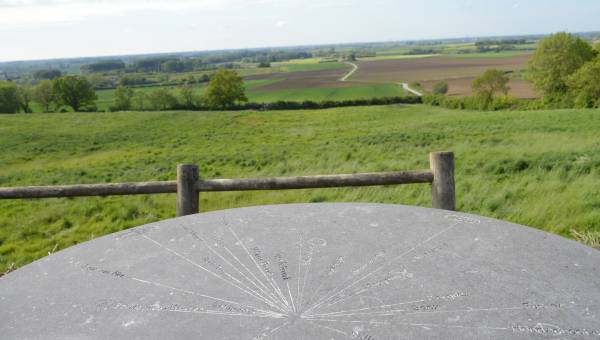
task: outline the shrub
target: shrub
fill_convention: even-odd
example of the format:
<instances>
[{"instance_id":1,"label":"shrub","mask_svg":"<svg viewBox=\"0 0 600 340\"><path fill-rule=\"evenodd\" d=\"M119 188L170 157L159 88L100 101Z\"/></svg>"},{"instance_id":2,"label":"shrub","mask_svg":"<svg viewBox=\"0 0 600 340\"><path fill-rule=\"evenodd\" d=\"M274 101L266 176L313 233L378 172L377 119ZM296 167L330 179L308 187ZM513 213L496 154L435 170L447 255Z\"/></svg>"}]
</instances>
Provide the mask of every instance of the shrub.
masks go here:
<instances>
[{"instance_id":1,"label":"shrub","mask_svg":"<svg viewBox=\"0 0 600 340\"><path fill-rule=\"evenodd\" d=\"M4 81L0 81L0 113L17 113L20 107L19 93L18 89L16 85L10 82Z\"/></svg>"},{"instance_id":2,"label":"shrub","mask_svg":"<svg viewBox=\"0 0 600 340\"><path fill-rule=\"evenodd\" d=\"M433 94L442 95L446 94L448 91L448 84L446 81L442 81L435 84L434 85L432 89Z\"/></svg>"}]
</instances>

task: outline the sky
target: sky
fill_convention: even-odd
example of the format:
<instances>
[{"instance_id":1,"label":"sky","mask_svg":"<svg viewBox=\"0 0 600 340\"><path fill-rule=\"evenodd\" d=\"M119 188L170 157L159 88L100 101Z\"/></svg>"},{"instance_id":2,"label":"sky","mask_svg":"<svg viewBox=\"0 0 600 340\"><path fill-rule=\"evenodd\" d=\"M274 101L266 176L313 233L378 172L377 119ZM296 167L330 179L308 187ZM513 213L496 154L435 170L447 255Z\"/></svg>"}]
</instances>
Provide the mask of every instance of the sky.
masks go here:
<instances>
[{"instance_id":1,"label":"sky","mask_svg":"<svg viewBox=\"0 0 600 340\"><path fill-rule=\"evenodd\" d=\"M357 42L388 41L484 36L533 34L563 31L576 32L600 30L600 0L320 0L43 0L0 0L0 61L172 52Z\"/></svg>"}]
</instances>

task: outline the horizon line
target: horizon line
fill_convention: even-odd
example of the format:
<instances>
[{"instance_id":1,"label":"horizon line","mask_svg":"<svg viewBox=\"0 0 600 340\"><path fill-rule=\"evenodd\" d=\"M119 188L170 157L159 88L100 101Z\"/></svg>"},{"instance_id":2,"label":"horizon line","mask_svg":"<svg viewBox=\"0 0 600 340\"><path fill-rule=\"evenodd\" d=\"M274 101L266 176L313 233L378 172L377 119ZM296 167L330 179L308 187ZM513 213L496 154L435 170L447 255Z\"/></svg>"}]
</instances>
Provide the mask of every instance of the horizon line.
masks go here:
<instances>
[{"instance_id":1,"label":"horizon line","mask_svg":"<svg viewBox=\"0 0 600 340\"><path fill-rule=\"evenodd\" d=\"M54 61L66 61L80 59L88 59L134 57L159 55L180 54L205 53L228 52L250 50L287 49L299 48L322 47L351 45L372 44L397 43L420 42L463 40L472 40L488 38L525 37L537 37L549 35L561 32L566 32L577 35L580 34L589 34L600 33L600 30L570 32L567 30L560 30L560 31L540 33L535 33L500 35L474 36L452 37L411 39L376 41L361 41L313 44L268 46L263 46L200 50L188 50L156 52L135 52L124 54L85 55L81 56L47 58L37 59L39 58L12 60L0 60L0 64L35 62Z\"/></svg>"}]
</instances>

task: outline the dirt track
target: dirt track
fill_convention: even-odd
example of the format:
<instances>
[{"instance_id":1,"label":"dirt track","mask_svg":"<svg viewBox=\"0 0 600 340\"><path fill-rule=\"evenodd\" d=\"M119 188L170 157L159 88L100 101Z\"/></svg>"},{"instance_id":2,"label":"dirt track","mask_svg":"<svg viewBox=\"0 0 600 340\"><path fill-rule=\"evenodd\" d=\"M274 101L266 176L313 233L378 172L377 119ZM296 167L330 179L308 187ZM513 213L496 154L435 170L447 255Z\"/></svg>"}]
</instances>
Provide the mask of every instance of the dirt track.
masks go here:
<instances>
[{"instance_id":1,"label":"dirt track","mask_svg":"<svg viewBox=\"0 0 600 340\"><path fill-rule=\"evenodd\" d=\"M251 76L244 78L249 80L260 79L285 79L278 82L253 89L253 91L271 91L310 88L337 88L363 86L367 83L409 83L416 80L421 83L424 89L430 90L437 81L446 80L449 85L449 96L463 96L471 94L471 81L488 69L494 68L508 71L524 69L530 56L526 54L508 58L474 58L438 57L369 61L355 61L357 68L353 70L345 68L339 69L288 73L282 72ZM511 89L510 94L519 98L533 98L537 97L531 85L524 80L516 79L510 82ZM340 81L345 77L347 81Z\"/></svg>"}]
</instances>

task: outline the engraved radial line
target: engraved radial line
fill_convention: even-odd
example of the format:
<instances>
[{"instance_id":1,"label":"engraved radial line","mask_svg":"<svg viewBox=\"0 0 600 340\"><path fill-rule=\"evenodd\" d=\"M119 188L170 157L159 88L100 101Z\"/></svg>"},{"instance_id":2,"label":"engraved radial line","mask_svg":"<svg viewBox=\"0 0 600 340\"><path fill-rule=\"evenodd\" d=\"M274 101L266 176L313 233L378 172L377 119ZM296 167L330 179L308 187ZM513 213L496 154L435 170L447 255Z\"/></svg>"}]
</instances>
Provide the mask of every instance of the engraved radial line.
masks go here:
<instances>
[{"instance_id":1,"label":"engraved radial line","mask_svg":"<svg viewBox=\"0 0 600 340\"><path fill-rule=\"evenodd\" d=\"M403 305L407 304L418 303L428 301L423 299L422 300L418 300L406 302L378 306L355 309L340 311L336 312L324 313L309 315L306 316L325 316L334 315L342 313L346 313L357 312L366 311L372 309L377 309L386 308Z\"/></svg>"},{"instance_id":2,"label":"engraved radial line","mask_svg":"<svg viewBox=\"0 0 600 340\"><path fill-rule=\"evenodd\" d=\"M257 298L261 300L270 306L276 309L278 309L285 312L285 308L280 307L269 299L268 298L261 295L236 278L231 275L223 270L223 274L224 274L229 278L237 283Z\"/></svg>"},{"instance_id":3,"label":"engraved radial line","mask_svg":"<svg viewBox=\"0 0 600 340\"><path fill-rule=\"evenodd\" d=\"M297 312L296 306L295 306L293 297L291 291L290 287L289 282L286 281L287 288L290 299L292 306L294 312Z\"/></svg>"},{"instance_id":4,"label":"engraved radial line","mask_svg":"<svg viewBox=\"0 0 600 340\"><path fill-rule=\"evenodd\" d=\"M364 324L366 322L363 320L335 320L316 318L307 318L307 320L314 321L336 322L343 323L360 323ZM371 324L374 322L370 321L368 322Z\"/></svg>"},{"instance_id":5,"label":"engraved radial line","mask_svg":"<svg viewBox=\"0 0 600 340\"><path fill-rule=\"evenodd\" d=\"M365 324L365 320L335 320L327 319L315 318L311 318L310 321L330 322L343 323L358 323ZM386 325L390 323L388 322L384 322L372 320L371 319L368 323L372 325Z\"/></svg>"},{"instance_id":6,"label":"engraved radial line","mask_svg":"<svg viewBox=\"0 0 600 340\"><path fill-rule=\"evenodd\" d=\"M321 281L317 288L314 290L309 299L306 300L307 302L312 301L312 300L317 294L320 290L324 284L329 278L324 279L326 280L321 280Z\"/></svg>"},{"instance_id":7,"label":"engraved radial line","mask_svg":"<svg viewBox=\"0 0 600 340\"><path fill-rule=\"evenodd\" d=\"M307 281L307 278L310 273L310 270L312 266L313 260L314 260L313 257L314 254L312 250L309 253L309 258L310 260L305 272L303 280L303 285L301 291L301 295L304 295L305 290Z\"/></svg>"},{"instance_id":8,"label":"engraved radial line","mask_svg":"<svg viewBox=\"0 0 600 340\"><path fill-rule=\"evenodd\" d=\"M284 304L287 310L291 311L291 307L287 300L284 296L281 290L273 278L270 278L264 271L256 261L250 254L246 246L233 230L229 226L228 228L230 231L244 250L249 258L252 260L255 265L265 278L272 288L275 293Z\"/></svg>"},{"instance_id":9,"label":"engraved radial line","mask_svg":"<svg viewBox=\"0 0 600 340\"><path fill-rule=\"evenodd\" d=\"M246 246L232 229L229 226L228 228L230 231L244 250L249 258L250 258L257 268L262 274L270 285L271 285L272 289L275 294L283 303L288 311L291 311L289 304L281 292L274 284L272 278L270 279L268 276L256 261L250 254Z\"/></svg>"},{"instance_id":10,"label":"engraved radial line","mask_svg":"<svg viewBox=\"0 0 600 340\"><path fill-rule=\"evenodd\" d=\"M329 273L325 279L321 280L320 279L320 283L314 291L313 289L313 292L308 300L305 301L312 301L312 300L317 294L320 290L324 284L326 282L330 280L333 275L336 271L334 269L334 271ZM334 263L332 266L333 266L336 264ZM327 275L327 272L326 273Z\"/></svg>"},{"instance_id":11,"label":"engraved radial line","mask_svg":"<svg viewBox=\"0 0 600 340\"><path fill-rule=\"evenodd\" d=\"M234 283L224 278L202 266L173 250L163 245L157 241L145 235L140 235L144 238L154 243L163 249L174 255L195 266L203 270L225 282L229 284L243 292L264 302L270 305L270 303L266 301L262 298L258 297L251 293L240 287Z\"/></svg>"},{"instance_id":12,"label":"engraved radial line","mask_svg":"<svg viewBox=\"0 0 600 340\"><path fill-rule=\"evenodd\" d=\"M455 222L455 223L446 228L439 232L433 235L427 239L421 242L409 250L399 255L376 269L371 272L360 279L340 290L334 293L317 304L307 310L307 312L315 309L332 298L371 276L376 273L400 259L412 252L419 247L420 247L443 234L456 226L460 222Z\"/></svg>"},{"instance_id":13,"label":"engraved radial line","mask_svg":"<svg viewBox=\"0 0 600 340\"><path fill-rule=\"evenodd\" d=\"M257 268L262 274L270 285L271 285L274 290L276 294L278 294L284 303L289 309L289 305L281 293L273 284L272 280L270 280L266 273L263 270L256 261L250 254L247 248L240 238L238 236L233 230L231 227L228 227L229 230L244 250L249 258L250 258Z\"/></svg>"},{"instance_id":14,"label":"engraved radial line","mask_svg":"<svg viewBox=\"0 0 600 340\"><path fill-rule=\"evenodd\" d=\"M331 331L342 334L346 336L349 336L349 334L341 330L335 328L322 325L320 325L315 322L308 320L307 320L309 323L315 326Z\"/></svg>"},{"instance_id":15,"label":"engraved radial line","mask_svg":"<svg viewBox=\"0 0 600 340\"><path fill-rule=\"evenodd\" d=\"M406 314L408 313L403 313L401 312L406 312L409 310L387 310L389 311L369 312L363 312L353 313L341 314L331 315L325 316L330 318L339 317L355 316L360 315L381 316L391 316L401 314ZM307 316L307 318L311 318L311 316Z\"/></svg>"},{"instance_id":16,"label":"engraved radial line","mask_svg":"<svg viewBox=\"0 0 600 340\"><path fill-rule=\"evenodd\" d=\"M230 250L225 246L222 247L237 261L235 262L239 263L263 288L267 291L271 288L269 288L258 278L256 276L250 269L246 267L246 265L242 263L238 257ZM271 297L276 299L279 303L279 300L277 300L278 296L277 298L272 292L268 292Z\"/></svg>"},{"instance_id":17,"label":"engraved radial line","mask_svg":"<svg viewBox=\"0 0 600 340\"><path fill-rule=\"evenodd\" d=\"M163 284L137 278L133 277L132 276L131 280L142 283L168 289L173 290L184 293L198 296L213 300L227 303L256 310L262 312L266 314L270 314L278 316L283 316L283 314L278 313L262 309L252 306L233 301L225 299L215 297L195 292L174 287Z\"/></svg>"},{"instance_id":18,"label":"engraved radial line","mask_svg":"<svg viewBox=\"0 0 600 340\"><path fill-rule=\"evenodd\" d=\"M270 277L270 280L273 284L278 294L281 298L285 304L288 308L292 308L290 306L290 304L287 300L278 284L273 277Z\"/></svg>"},{"instance_id":19,"label":"engraved radial line","mask_svg":"<svg viewBox=\"0 0 600 340\"><path fill-rule=\"evenodd\" d=\"M273 329L269 332L267 336L271 336L272 335L281 329L291 323L288 321L279 326Z\"/></svg>"},{"instance_id":20,"label":"engraved radial line","mask_svg":"<svg viewBox=\"0 0 600 340\"><path fill-rule=\"evenodd\" d=\"M216 311L196 311L174 310L161 310L159 311L164 312L185 313L200 314L219 315L228 316L235 316L250 317L269 318L273 318L272 316L262 315L245 314L241 313L231 313ZM279 318L284 318L284 316L280 316L282 317L276 317Z\"/></svg>"},{"instance_id":21,"label":"engraved radial line","mask_svg":"<svg viewBox=\"0 0 600 340\"><path fill-rule=\"evenodd\" d=\"M474 329L497 330L501 330L505 331L510 329L506 327L501 327L479 326L472 326L450 325L435 324L419 323L413 323L397 322L393 322L396 324L400 324L409 326L420 327L434 327L449 328L470 329Z\"/></svg>"},{"instance_id":22,"label":"engraved radial line","mask_svg":"<svg viewBox=\"0 0 600 340\"><path fill-rule=\"evenodd\" d=\"M258 282L266 291L273 290L270 294L273 298L274 296L276 300L281 298L273 288L268 287L255 275L253 271L252 271L228 248L224 245L225 250ZM241 240L233 230L229 226L226 220L224 218L223 222L227 227L245 251L247 256L251 259L257 268L263 275L269 284L272 285L266 275L262 271L258 264L254 260L249 253L249 252ZM283 309L289 309L289 306L283 303L283 300L281 305L287 307Z\"/></svg>"},{"instance_id":23,"label":"engraved radial line","mask_svg":"<svg viewBox=\"0 0 600 340\"><path fill-rule=\"evenodd\" d=\"M212 248L205 239L191 230L182 225L182 228L185 230L196 239L196 238L204 243L204 244L211 252L217 256L223 261L230 266L236 271L244 278L250 282L264 294L266 295L261 297L268 300L273 304L277 305L277 300L273 301L269 294L265 292L259 287L236 267ZM238 280L237 280L232 277L235 281L241 283L247 289L260 296L260 294ZM278 308L283 311L285 308L281 309L281 306ZM226 273L227 276L232 276Z\"/></svg>"},{"instance_id":24,"label":"engraved radial line","mask_svg":"<svg viewBox=\"0 0 600 340\"><path fill-rule=\"evenodd\" d=\"M369 290L370 289L361 288L363 289L356 290L348 294L347 296L341 297L338 299L331 302L326 306L329 307L330 307L335 305L341 302L345 301L363 293Z\"/></svg>"},{"instance_id":25,"label":"engraved radial line","mask_svg":"<svg viewBox=\"0 0 600 340\"><path fill-rule=\"evenodd\" d=\"M303 303L300 290L300 275L301 271L302 253L302 243L300 243L298 247L299 252L297 276L297 289L298 309L300 310L302 307ZM299 240L302 241L302 238Z\"/></svg>"},{"instance_id":26,"label":"engraved radial line","mask_svg":"<svg viewBox=\"0 0 600 340\"><path fill-rule=\"evenodd\" d=\"M429 314L450 313L454 313L463 312L467 313L474 312L488 312L501 311L520 310L527 309L527 307L521 307L517 307L495 308L490 308L474 309L452 310L444 310L425 312L415 312L405 314L407 315L411 315L424 314L431 313Z\"/></svg>"}]
</instances>

